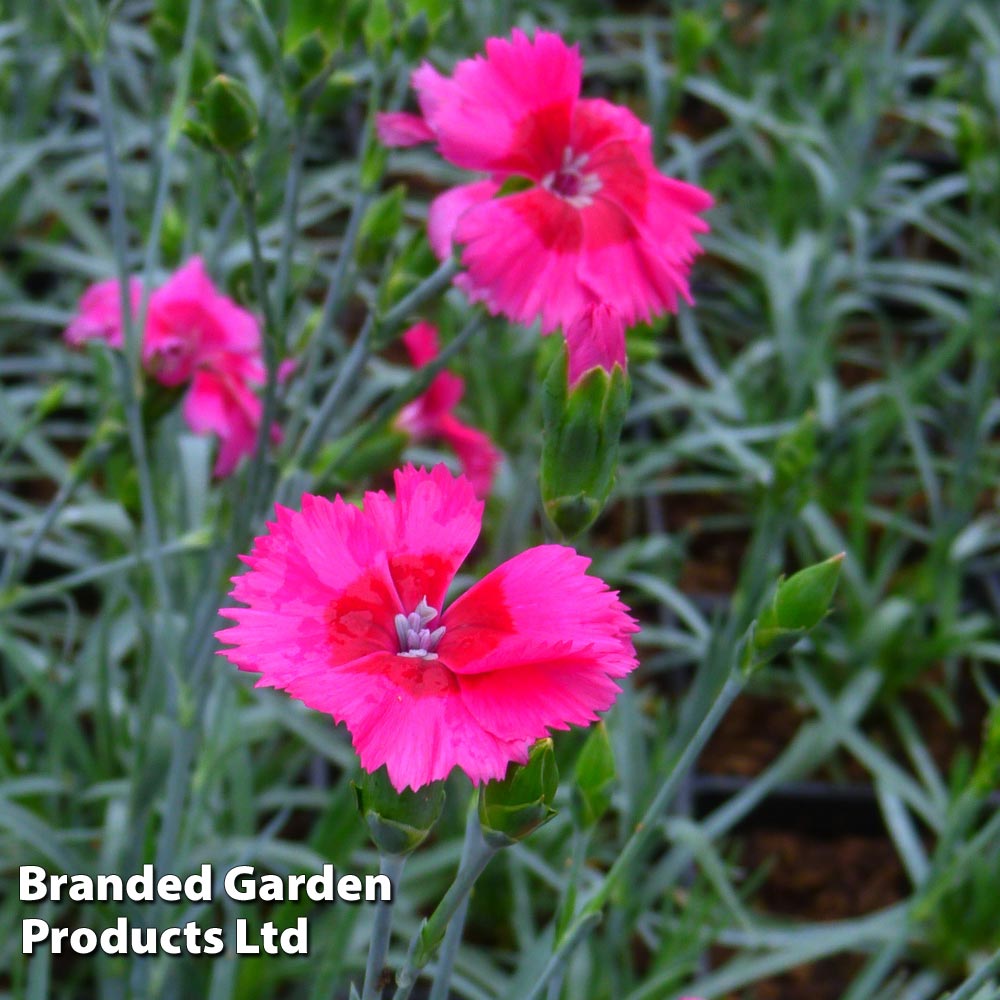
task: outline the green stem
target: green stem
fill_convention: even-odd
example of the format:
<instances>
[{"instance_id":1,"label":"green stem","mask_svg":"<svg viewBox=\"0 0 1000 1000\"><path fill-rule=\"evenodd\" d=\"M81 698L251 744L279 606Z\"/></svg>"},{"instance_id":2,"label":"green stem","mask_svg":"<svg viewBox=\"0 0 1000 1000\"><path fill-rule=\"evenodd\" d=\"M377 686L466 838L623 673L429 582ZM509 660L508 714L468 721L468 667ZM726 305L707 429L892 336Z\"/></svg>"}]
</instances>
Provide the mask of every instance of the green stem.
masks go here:
<instances>
[{"instance_id":1,"label":"green stem","mask_svg":"<svg viewBox=\"0 0 1000 1000\"><path fill-rule=\"evenodd\" d=\"M989 959L953 993L946 996L946 1000L973 1000L976 994L1000 969L1000 949ZM997 1000L1000 996L1000 989L991 995L987 1000Z\"/></svg>"},{"instance_id":2,"label":"green stem","mask_svg":"<svg viewBox=\"0 0 1000 1000\"><path fill-rule=\"evenodd\" d=\"M236 529L234 534L239 544L247 520L255 514L262 488L271 432L277 409L278 330L268 288L266 272L256 220L255 207L256 190L252 175L242 158L228 163L232 170L227 170L239 199L250 249L255 296L263 316L263 332L262 341L266 378L261 421L257 431L256 449L252 457L247 484L246 502L240 505L241 516L234 518Z\"/></svg>"},{"instance_id":3,"label":"green stem","mask_svg":"<svg viewBox=\"0 0 1000 1000\"><path fill-rule=\"evenodd\" d=\"M602 911L616 885L657 833L660 819L688 770L693 766L718 724L743 687L745 679L742 674L731 672L708 711L650 804L625 846L597 889L558 942L551 958L525 999L536 1000L542 996L550 979L561 969L573 948L599 920Z\"/></svg>"},{"instance_id":4,"label":"green stem","mask_svg":"<svg viewBox=\"0 0 1000 1000\"><path fill-rule=\"evenodd\" d=\"M377 906L367 960L361 1000L380 1000L382 993L382 987L378 985L384 968L390 942L393 910L391 902L380 899ZM380 854L380 872L388 877L393 887L394 896L407 858L403 855Z\"/></svg>"},{"instance_id":5,"label":"green stem","mask_svg":"<svg viewBox=\"0 0 1000 1000\"><path fill-rule=\"evenodd\" d=\"M392 1000L408 1000L420 972L433 955L446 933L449 922L467 900L474 883L500 848L480 840L459 868L455 880L431 915L413 937L404 966L397 975L397 987Z\"/></svg>"},{"instance_id":6,"label":"green stem","mask_svg":"<svg viewBox=\"0 0 1000 1000\"><path fill-rule=\"evenodd\" d=\"M428 1000L447 1000L455 961L463 935L469 900L467 895L460 903L448 925L442 945L431 991ZM467 865L482 841L482 835L477 806L479 796L473 795L470 804L460 864L460 868Z\"/></svg>"},{"instance_id":7,"label":"green stem","mask_svg":"<svg viewBox=\"0 0 1000 1000\"><path fill-rule=\"evenodd\" d=\"M306 431L295 453L295 464L298 468L309 464L348 387L361 369L375 342L382 346L387 340L379 341L378 335L394 333L412 313L447 287L458 270L458 264L449 259L408 295L382 317L370 314L361 331Z\"/></svg>"},{"instance_id":8,"label":"green stem","mask_svg":"<svg viewBox=\"0 0 1000 1000\"><path fill-rule=\"evenodd\" d=\"M131 306L124 197L114 140L112 102L106 65L103 60L92 61L92 75L98 101L99 115L107 174L111 228L121 300L121 312L124 329L125 356L114 354L130 444L136 466L142 512L142 529L146 553L157 553L160 548L160 530L138 391L139 368L141 353L141 335L136 326ZM167 578L161 562L153 558L151 567L158 602L164 613L170 610L172 603Z\"/></svg>"}]
</instances>

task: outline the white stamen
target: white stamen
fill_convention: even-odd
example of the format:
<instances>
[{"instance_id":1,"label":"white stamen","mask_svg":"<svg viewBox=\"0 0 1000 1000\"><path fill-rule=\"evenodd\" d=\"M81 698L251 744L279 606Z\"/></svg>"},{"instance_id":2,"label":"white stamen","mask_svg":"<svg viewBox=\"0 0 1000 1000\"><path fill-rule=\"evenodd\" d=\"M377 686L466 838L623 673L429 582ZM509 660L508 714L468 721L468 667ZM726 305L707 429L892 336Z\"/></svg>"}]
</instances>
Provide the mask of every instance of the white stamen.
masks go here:
<instances>
[{"instance_id":1,"label":"white stamen","mask_svg":"<svg viewBox=\"0 0 1000 1000\"><path fill-rule=\"evenodd\" d=\"M438 611L427 603L425 595L415 610L408 615L400 613L395 616L394 623L400 646L400 656L432 660L438 658L434 651L446 631L445 627L441 626L432 631L427 626L438 616Z\"/></svg>"}]
</instances>

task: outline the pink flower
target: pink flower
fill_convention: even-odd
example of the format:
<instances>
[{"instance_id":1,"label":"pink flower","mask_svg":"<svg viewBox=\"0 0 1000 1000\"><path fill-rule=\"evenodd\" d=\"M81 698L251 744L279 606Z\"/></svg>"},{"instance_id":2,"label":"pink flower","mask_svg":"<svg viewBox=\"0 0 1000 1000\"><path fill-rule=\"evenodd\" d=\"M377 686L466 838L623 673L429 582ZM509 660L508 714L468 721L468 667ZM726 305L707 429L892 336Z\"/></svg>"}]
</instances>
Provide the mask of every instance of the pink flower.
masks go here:
<instances>
[{"instance_id":1,"label":"pink flower","mask_svg":"<svg viewBox=\"0 0 1000 1000\"><path fill-rule=\"evenodd\" d=\"M341 500L304 495L301 512L280 507L267 535L257 538L244 575L235 578L232 596L249 607L221 611L238 623L217 634L233 647L222 652L239 668L262 673L257 686L279 688L348 726L363 768L371 772L385 765L396 789L419 788L460 768L476 783L502 778L510 761L525 763L530 745L550 730L591 723L614 702L620 688L614 683L637 665L630 636L638 627L616 596L602 581L585 573L589 560L557 544L534 547L502 564L445 607L446 592L479 534L483 506L467 480L439 465L430 471L408 467L395 473L396 500L381 492L365 494L363 510Z\"/></svg>"},{"instance_id":2,"label":"pink flower","mask_svg":"<svg viewBox=\"0 0 1000 1000\"><path fill-rule=\"evenodd\" d=\"M183 405L184 418L196 433L215 433L221 441L213 473L217 478L231 474L243 456L254 453L263 408L255 390L265 383L266 374L261 354L261 337L257 318L214 288L200 257L195 256L150 295L142 341L143 367L159 382L171 388L191 383ZM74 346L87 339L102 338L115 348L123 345L119 284L113 280L91 286L81 299L77 315L63 335ZM138 312L142 288L137 278L130 279L133 309ZM294 369L294 361L285 361L278 372L282 382ZM271 441L281 440L276 426L271 430Z\"/></svg>"},{"instance_id":3,"label":"pink flower","mask_svg":"<svg viewBox=\"0 0 1000 1000\"><path fill-rule=\"evenodd\" d=\"M451 445L478 497L483 498L489 493L500 455L488 436L484 432L463 423L451 413L464 393L464 379L444 370L437 375L423 394L403 408L395 424L414 440L437 438ZM419 368L433 360L439 353L438 330L430 324L422 322L408 329L402 338L414 365Z\"/></svg>"},{"instance_id":4,"label":"pink flower","mask_svg":"<svg viewBox=\"0 0 1000 1000\"><path fill-rule=\"evenodd\" d=\"M184 417L195 433L217 433L221 443L212 474L220 478L232 474L242 457L255 451L263 407L253 388L263 386L267 375L261 357L260 329L256 317L216 290L199 257L194 257L151 295L143 346L144 367L161 383L172 387L191 382L183 407ZM276 428L272 428L272 441L281 436Z\"/></svg>"},{"instance_id":5,"label":"pink flower","mask_svg":"<svg viewBox=\"0 0 1000 1000\"><path fill-rule=\"evenodd\" d=\"M698 215L713 203L702 189L661 175L652 159L650 131L629 110L603 100L580 98L582 62L578 51L554 34L539 30L532 40L516 28L510 40L494 38L486 42L486 55L460 61L449 79L425 62L412 76L426 125L443 157L460 167L489 174L488 178L447 191L432 204L428 226L433 248L444 259L454 243L461 245L465 272L458 280L473 300L484 302L491 312L525 323L541 318L543 332L568 328L585 310L603 304L616 310L624 327L676 308L678 297L691 301L687 277L694 256L701 251L693 235L709 228ZM499 196L501 186L512 177L525 178L526 189ZM420 130L411 124L406 131L407 144L417 139ZM381 133L390 140L403 132L387 126Z\"/></svg>"},{"instance_id":6,"label":"pink flower","mask_svg":"<svg viewBox=\"0 0 1000 1000\"><path fill-rule=\"evenodd\" d=\"M258 322L252 314L218 292L205 271L201 258L196 255L151 294L143 345L143 365L162 385L175 386L190 380L198 368L211 363L223 355L232 355L242 360L238 365L234 362L225 366L230 368L239 367L243 376L261 383L264 378Z\"/></svg>"},{"instance_id":7,"label":"pink flower","mask_svg":"<svg viewBox=\"0 0 1000 1000\"><path fill-rule=\"evenodd\" d=\"M89 340L103 340L111 347L119 348L123 346L124 338L120 288L119 282L113 279L94 284L88 287L79 301L76 314L64 332L64 339L72 346L77 347ZM132 315L136 317L141 305L142 287L138 278L130 278L129 285Z\"/></svg>"}]
</instances>

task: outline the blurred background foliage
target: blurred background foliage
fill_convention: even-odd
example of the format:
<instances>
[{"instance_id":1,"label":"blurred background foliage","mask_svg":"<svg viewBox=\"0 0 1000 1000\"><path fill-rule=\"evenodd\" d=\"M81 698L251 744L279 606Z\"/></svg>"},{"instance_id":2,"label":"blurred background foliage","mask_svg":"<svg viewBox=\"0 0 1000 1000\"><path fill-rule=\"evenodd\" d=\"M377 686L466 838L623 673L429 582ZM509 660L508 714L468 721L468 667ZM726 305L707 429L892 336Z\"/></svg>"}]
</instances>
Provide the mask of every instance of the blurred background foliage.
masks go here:
<instances>
[{"instance_id":1,"label":"blurred background foliage","mask_svg":"<svg viewBox=\"0 0 1000 1000\"><path fill-rule=\"evenodd\" d=\"M386 406L410 376L398 346L354 351L366 312L394 306L436 267L423 233L429 197L460 176L424 148L387 153L371 141L374 109L412 106L407 73L424 56L445 69L512 27L548 26L582 47L586 94L627 104L651 125L660 168L710 189L717 201L692 282L697 306L628 337L633 391L616 491L582 548L642 620L641 666L607 721L618 772L611 810L582 847L574 837L567 781L558 818L488 868L475 894L452 993L470 1000L521 1000L546 956L570 842L585 853L582 878L607 867L701 717L720 676L716 646L726 612L758 600L767 580L838 551L846 554L836 611L807 642L762 670L727 718L602 925L576 952L557 997L603 1000L709 997L924 1000L971 976L954 996L995 1000L1000 929L1000 711L997 706L1000 519L997 512L1000 320L1000 11L985 0L873 0L529 3L510 0L126 0L116 4L4 2L0 33L0 864L9 887L23 862L68 872L133 871L146 860L186 874L205 861L286 871L375 867L348 781L357 765L344 732L214 661L210 636L231 575L274 497L382 486L401 446ZM244 477L212 485L210 443L183 428L174 399L148 385L141 400L159 523L154 547L109 357L69 351L59 337L84 286L116 274L97 68L108 75L129 269L157 276L197 252L227 292L258 310L248 227L216 156L191 140L205 84L220 71L245 84L259 121L243 153L282 352L301 361L279 404L287 441L269 469L271 493L253 509ZM36 997L343 997L364 963L369 908L216 904L187 912L129 909L133 921L311 918L312 961L21 957L21 905L9 890L0 904L0 994ZM467 381L463 415L492 435L506 455L476 557L482 568L546 537L537 488L541 377L554 344L484 318L452 365ZM449 881L460 852L466 786L455 778L441 826L408 866L391 961ZM451 340L476 312L453 290L424 310ZM54 904L39 914L60 925L112 923L117 907ZM571 774L581 735L556 739L562 773ZM424 463L449 457L422 444L404 456Z\"/></svg>"}]
</instances>

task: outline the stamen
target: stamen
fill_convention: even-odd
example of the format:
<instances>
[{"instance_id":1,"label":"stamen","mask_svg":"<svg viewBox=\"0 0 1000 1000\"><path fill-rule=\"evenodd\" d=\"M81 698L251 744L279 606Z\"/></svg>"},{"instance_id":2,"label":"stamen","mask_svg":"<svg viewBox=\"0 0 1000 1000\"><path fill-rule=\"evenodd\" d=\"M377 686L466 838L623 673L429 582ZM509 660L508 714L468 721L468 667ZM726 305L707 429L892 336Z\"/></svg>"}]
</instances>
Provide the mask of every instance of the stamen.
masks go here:
<instances>
[{"instance_id":1,"label":"stamen","mask_svg":"<svg viewBox=\"0 0 1000 1000\"><path fill-rule=\"evenodd\" d=\"M561 168L551 171L542 178L540 185L576 208L584 208L592 203L594 194L601 189L602 183L597 173L584 174L583 170L589 160L589 154L583 153L577 155L571 147L566 147L563 152Z\"/></svg>"},{"instance_id":2,"label":"stamen","mask_svg":"<svg viewBox=\"0 0 1000 1000\"><path fill-rule=\"evenodd\" d=\"M407 615L400 613L395 616L394 623L400 646L400 656L428 659L437 659L437 655L434 651L447 630L443 625L432 631L427 627L438 615L438 611L427 603L425 595L414 611Z\"/></svg>"}]
</instances>

